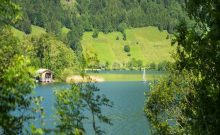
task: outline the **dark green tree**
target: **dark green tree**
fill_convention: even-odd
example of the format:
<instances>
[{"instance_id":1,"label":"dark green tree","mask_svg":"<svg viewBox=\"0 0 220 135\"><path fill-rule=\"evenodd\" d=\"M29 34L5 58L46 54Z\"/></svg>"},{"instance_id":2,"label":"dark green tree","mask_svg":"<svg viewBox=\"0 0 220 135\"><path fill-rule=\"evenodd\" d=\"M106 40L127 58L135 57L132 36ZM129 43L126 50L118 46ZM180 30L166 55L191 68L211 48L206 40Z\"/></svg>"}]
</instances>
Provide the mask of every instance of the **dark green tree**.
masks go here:
<instances>
[{"instance_id":1,"label":"dark green tree","mask_svg":"<svg viewBox=\"0 0 220 135\"><path fill-rule=\"evenodd\" d=\"M129 45L125 45L124 48L125 53L126 52L130 52L130 46Z\"/></svg>"},{"instance_id":2,"label":"dark green tree","mask_svg":"<svg viewBox=\"0 0 220 135\"><path fill-rule=\"evenodd\" d=\"M177 29L176 40L177 48L175 58L175 63L171 71L171 76L161 82L152 89L147 98L146 107L145 111L153 126L158 134L182 134L205 135L209 135L218 134L220 130L220 119L219 115L220 111L219 105L220 101L220 72L219 68L220 58L219 51L220 53L220 36L219 31L220 25L219 21L220 9L220 1L216 0L212 1L207 0L201 1L188 0L186 4L188 12L195 21L193 24L188 22L183 21ZM175 125L170 124L175 122Z\"/></svg>"},{"instance_id":3,"label":"dark green tree","mask_svg":"<svg viewBox=\"0 0 220 135\"><path fill-rule=\"evenodd\" d=\"M80 42L83 32L83 29L81 24L79 24L72 26L72 27L70 31L67 35L68 43L73 50L79 52L83 49L82 48Z\"/></svg>"},{"instance_id":4,"label":"dark green tree","mask_svg":"<svg viewBox=\"0 0 220 135\"><path fill-rule=\"evenodd\" d=\"M19 17L20 19L19 10L20 12L20 7L14 3L10 0L2 0L0 4L0 25L1 27L7 24L15 23L16 22Z\"/></svg>"},{"instance_id":5,"label":"dark green tree","mask_svg":"<svg viewBox=\"0 0 220 135\"><path fill-rule=\"evenodd\" d=\"M99 32L99 31L95 29L92 35L93 38L98 38Z\"/></svg>"},{"instance_id":6,"label":"dark green tree","mask_svg":"<svg viewBox=\"0 0 220 135\"><path fill-rule=\"evenodd\" d=\"M15 25L16 28L26 33L26 34L30 34L32 30L31 27L31 21L30 21L28 16L27 15L25 11L22 15L21 20L18 21Z\"/></svg>"},{"instance_id":7,"label":"dark green tree","mask_svg":"<svg viewBox=\"0 0 220 135\"><path fill-rule=\"evenodd\" d=\"M123 35L123 39L124 41L127 40L127 36L125 32L123 32L122 35Z\"/></svg>"}]
</instances>

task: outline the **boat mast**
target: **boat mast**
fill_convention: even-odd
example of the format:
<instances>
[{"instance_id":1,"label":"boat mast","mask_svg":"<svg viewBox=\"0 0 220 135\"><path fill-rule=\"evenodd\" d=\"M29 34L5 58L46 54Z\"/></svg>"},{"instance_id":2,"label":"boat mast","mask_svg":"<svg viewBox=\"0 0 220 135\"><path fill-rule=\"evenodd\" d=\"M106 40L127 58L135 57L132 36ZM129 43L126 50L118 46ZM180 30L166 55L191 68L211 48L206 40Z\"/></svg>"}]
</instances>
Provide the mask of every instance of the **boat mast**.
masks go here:
<instances>
[{"instance_id":1,"label":"boat mast","mask_svg":"<svg viewBox=\"0 0 220 135\"><path fill-rule=\"evenodd\" d=\"M146 76L145 69L144 67L143 74L143 81L146 82Z\"/></svg>"}]
</instances>

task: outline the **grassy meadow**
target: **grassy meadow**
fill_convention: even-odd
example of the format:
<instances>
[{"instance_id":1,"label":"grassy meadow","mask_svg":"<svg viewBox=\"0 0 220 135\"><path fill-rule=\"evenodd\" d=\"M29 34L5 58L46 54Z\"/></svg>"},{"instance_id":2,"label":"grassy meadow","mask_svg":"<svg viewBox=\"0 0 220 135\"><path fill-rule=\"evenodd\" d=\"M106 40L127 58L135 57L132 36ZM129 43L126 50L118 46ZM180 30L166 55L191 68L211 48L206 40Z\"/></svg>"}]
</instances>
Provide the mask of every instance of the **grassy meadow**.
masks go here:
<instances>
[{"instance_id":1,"label":"grassy meadow","mask_svg":"<svg viewBox=\"0 0 220 135\"><path fill-rule=\"evenodd\" d=\"M92 32L84 32L83 38L81 42L83 47L83 54L87 53L92 54L97 53L99 61L104 64L107 60L111 64L114 62L118 62L125 63L133 58L143 60L144 64L148 64L152 62L158 63L165 60L167 61L171 61L170 53L173 49L170 44L171 40L167 38L168 33L165 31L161 32L155 27L145 27L141 28L126 29L127 39L125 42L120 32L113 32L108 34L100 33L98 38L92 38ZM96 76L102 78L106 81L142 81L143 79L141 73L129 74L118 74L110 73L112 74L100 73L89 73L89 75ZM45 29L37 26L32 25L32 32L29 36L39 36L46 33ZM153 73L146 73L146 79L148 81L157 79L165 75L164 73L157 74ZM12 27L12 31L18 38L22 40L25 38L26 34ZM124 45L128 45L132 48L130 52L131 54L130 58L124 51ZM66 35L70 30L64 27L62 30L62 36ZM115 40L117 36L119 36L119 40Z\"/></svg>"},{"instance_id":2,"label":"grassy meadow","mask_svg":"<svg viewBox=\"0 0 220 135\"><path fill-rule=\"evenodd\" d=\"M98 38L93 38L92 36L93 32L85 32L82 39L81 43L83 47L83 52L85 55L92 55L97 54L97 56L100 61L100 63L104 63L108 62L111 64L115 62L126 63L132 59L133 58L142 60L144 64L148 64L153 62L158 63L164 61L170 61L172 60L170 56L173 49L170 44L171 44L171 40L166 38L169 34L165 31L159 31L158 28L154 27L144 27L142 28L137 28L127 29L126 31L127 39L128 40L124 41L121 33L119 32L114 32L107 34L100 32ZM129 45L130 47L130 52L131 56L126 55L129 53L124 52L124 45ZM119 40L116 40L117 36L119 37Z\"/></svg>"},{"instance_id":3,"label":"grassy meadow","mask_svg":"<svg viewBox=\"0 0 220 135\"><path fill-rule=\"evenodd\" d=\"M149 64L153 62L157 64L158 63L164 61L172 61L171 54L174 48L170 46L171 42L171 39L167 39L168 34L167 31L159 31L158 28L149 26L151 27L134 28L126 30L127 39L128 40L124 41L121 32L114 32L107 34L100 32L98 38L93 38L92 36L93 32L85 32L82 38L81 43L83 48L83 52L84 56L93 56L97 54L98 59L102 65L108 62L112 65L115 62L123 64L129 62L133 57L137 60L142 60L144 65ZM45 29L37 26L32 25L32 29L31 36L38 36L46 33ZM20 39L24 39L25 33L18 30L12 27L12 33ZM124 45L130 45L130 57L124 50ZM70 30L64 27L62 30L62 36L66 35ZM115 39L119 36L119 40Z\"/></svg>"},{"instance_id":4,"label":"grassy meadow","mask_svg":"<svg viewBox=\"0 0 220 135\"><path fill-rule=\"evenodd\" d=\"M42 34L46 34L46 30L45 29L38 26L32 25L31 26L32 31L31 34L28 35L33 36L40 36ZM19 38L21 40L23 40L25 38L26 34L23 32L13 27L12 28L12 32L14 35L15 36Z\"/></svg>"}]
</instances>

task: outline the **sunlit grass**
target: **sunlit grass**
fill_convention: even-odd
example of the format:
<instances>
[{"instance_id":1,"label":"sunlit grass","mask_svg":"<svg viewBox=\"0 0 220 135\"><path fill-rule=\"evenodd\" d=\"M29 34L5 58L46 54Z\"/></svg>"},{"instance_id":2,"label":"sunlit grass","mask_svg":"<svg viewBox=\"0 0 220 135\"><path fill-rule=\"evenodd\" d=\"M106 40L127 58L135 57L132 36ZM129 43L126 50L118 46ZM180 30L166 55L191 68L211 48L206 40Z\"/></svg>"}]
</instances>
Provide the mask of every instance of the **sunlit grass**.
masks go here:
<instances>
[{"instance_id":1,"label":"sunlit grass","mask_svg":"<svg viewBox=\"0 0 220 135\"><path fill-rule=\"evenodd\" d=\"M158 28L154 27L145 27L141 28L137 28L127 29L126 32L127 36L127 40L125 41L124 41L121 33L119 32L114 32L107 34L100 32L98 38L92 38L92 32L85 32L83 36L82 43L84 55L86 53L91 54L96 53L101 63L104 63L108 61L111 64L115 62L126 63L133 58L143 60L144 64L148 64L152 62L158 63L164 61L172 61L170 53L173 49L170 44L171 44L171 40L167 38L168 33L165 31L159 31ZM126 54L123 49L124 45L129 45L131 49L130 53L131 55L132 56L127 56L127 52ZM119 38L119 40L116 40L117 35Z\"/></svg>"},{"instance_id":2,"label":"sunlit grass","mask_svg":"<svg viewBox=\"0 0 220 135\"><path fill-rule=\"evenodd\" d=\"M31 31L32 29L31 34L29 34L27 35L34 36L39 36L43 34L46 34L46 30L45 29L38 26L32 25L31 26ZM15 36L19 38L21 40L23 40L25 36L27 36L25 33L13 27L11 27L12 32L14 35Z\"/></svg>"},{"instance_id":3,"label":"sunlit grass","mask_svg":"<svg viewBox=\"0 0 220 135\"><path fill-rule=\"evenodd\" d=\"M39 36L43 34L46 34L46 30L43 28L33 25L32 26L31 25L32 29L31 35L34 36Z\"/></svg>"}]
</instances>

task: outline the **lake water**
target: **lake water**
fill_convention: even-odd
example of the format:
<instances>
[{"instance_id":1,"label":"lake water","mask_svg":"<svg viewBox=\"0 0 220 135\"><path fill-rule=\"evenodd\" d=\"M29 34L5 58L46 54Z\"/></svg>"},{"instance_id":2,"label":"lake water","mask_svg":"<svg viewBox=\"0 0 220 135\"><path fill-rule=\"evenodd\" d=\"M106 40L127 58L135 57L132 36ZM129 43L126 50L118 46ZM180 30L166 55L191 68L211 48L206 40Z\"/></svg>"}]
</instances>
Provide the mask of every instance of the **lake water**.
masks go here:
<instances>
[{"instance_id":1,"label":"lake water","mask_svg":"<svg viewBox=\"0 0 220 135\"><path fill-rule=\"evenodd\" d=\"M126 74L124 75L131 74L142 74L143 72L143 70L104 70L96 71L88 70L85 72L89 74L90 73L94 73L109 74ZM146 74L154 74L155 75L160 74L165 74L168 72L164 71L152 70L146 70Z\"/></svg>"},{"instance_id":2,"label":"lake water","mask_svg":"<svg viewBox=\"0 0 220 135\"><path fill-rule=\"evenodd\" d=\"M111 108L104 108L103 113L110 117L112 120L113 125L111 126L105 124L101 124L101 128L105 130L107 135L150 135L150 130L149 123L145 117L143 109L145 99L144 92L148 91L148 84L141 82L103 82L101 83L97 83L97 87L101 89L99 94L105 94L115 105ZM58 83L53 84L43 85L37 86L35 90L35 95L44 97L44 100L42 104L45 110L46 116L46 127L52 128L56 125L54 123L55 115L54 117L55 112L54 103L55 103L54 90L65 88L69 88L71 86L67 84ZM94 135L91 125L91 121L85 121L86 135Z\"/></svg>"}]
</instances>

